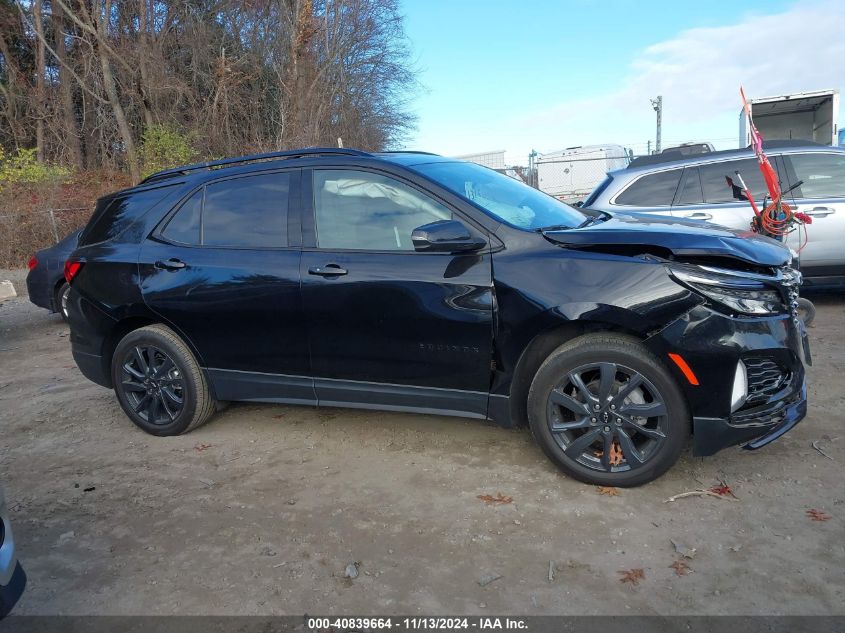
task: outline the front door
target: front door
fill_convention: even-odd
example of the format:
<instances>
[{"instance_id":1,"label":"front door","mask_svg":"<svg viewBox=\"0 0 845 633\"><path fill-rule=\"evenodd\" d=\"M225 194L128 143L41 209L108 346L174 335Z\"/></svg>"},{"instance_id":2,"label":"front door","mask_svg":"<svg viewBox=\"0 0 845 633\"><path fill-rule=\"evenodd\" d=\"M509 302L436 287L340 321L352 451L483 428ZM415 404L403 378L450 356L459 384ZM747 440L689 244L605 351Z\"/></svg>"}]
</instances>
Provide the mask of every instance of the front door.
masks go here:
<instances>
[{"instance_id":1,"label":"front door","mask_svg":"<svg viewBox=\"0 0 845 633\"><path fill-rule=\"evenodd\" d=\"M262 172L210 182L193 193L141 247L140 270L143 297L148 306L189 341L212 379L218 400L284 400L292 402L313 402L314 396L308 369L308 350L300 297L299 262L300 258L298 212L300 170Z\"/></svg>"},{"instance_id":2,"label":"front door","mask_svg":"<svg viewBox=\"0 0 845 633\"><path fill-rule=\"evenodd\" d=\"M304 246L301 264L303 306L308 318L308 333L315 390L320 403L453 411L485 416L491 374L493 299L490 248L464 255L415 252L410 238L414 227L457 216L445 204L406 182L378 172L355 169L316 169L303 173L306 195L313 203L313 214L304 213ZM470 230L485 238L485 233L467 223Z\"/></svg>"}]
</instances>

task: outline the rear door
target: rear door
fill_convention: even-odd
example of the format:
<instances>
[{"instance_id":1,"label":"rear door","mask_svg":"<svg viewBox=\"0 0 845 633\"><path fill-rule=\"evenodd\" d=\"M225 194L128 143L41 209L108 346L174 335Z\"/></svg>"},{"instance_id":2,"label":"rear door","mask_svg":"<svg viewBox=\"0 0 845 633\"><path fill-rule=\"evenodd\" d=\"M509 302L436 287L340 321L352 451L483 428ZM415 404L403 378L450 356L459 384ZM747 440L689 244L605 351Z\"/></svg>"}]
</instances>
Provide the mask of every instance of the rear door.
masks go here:
<instances>
[{"instance_id":1,"label":"rear door","mask_svg":"<svg viewBox=\"0 0 845 633\"><path fill-rule=\"evenodd\" d=\"M845 152L808 152L783 155L787 176L791 186L801 181L801 185L790 193L795 209L812 217L813 221L800 235L796 232L790 236L789 245L796 250L806 238L807 243L800 253L801 268L805 276L820 277L845 275Z\"/></svg>"},{"instance_id":2,"label":"rear door","mask_svg":"<svg viewBox=\"0 0 845 633\"><path fill-rule=\"evenodd\" d=\"M301 308L299 268L300 253L299 196L300 170L292 169L245 174L209 182L192 192L141 246L140 271L143 296L149 307L188 339L212 378L219 399L284 399L290 401L313 401L313 390L308 372L307 338Z\"/></svg>"},{"instance_id":3,"label":"rear door","mask_svg":"<svg viewBox=\"0 0 845 633\"><path fill-rule=\"evenodd\" d=\"M304 171L306 198L313 203L313 213L303 216L304 250L301 265L303 302L308 321L312 371L319 403L460 411L485 416L491 374L493 299L490 248L467 254L421 253L414 250L410 235L417 226L455 217L489 242L489 236L436 198L407 181L382 172L351 168L314 169L311 177Z\"/></svg>"}]
</instances>

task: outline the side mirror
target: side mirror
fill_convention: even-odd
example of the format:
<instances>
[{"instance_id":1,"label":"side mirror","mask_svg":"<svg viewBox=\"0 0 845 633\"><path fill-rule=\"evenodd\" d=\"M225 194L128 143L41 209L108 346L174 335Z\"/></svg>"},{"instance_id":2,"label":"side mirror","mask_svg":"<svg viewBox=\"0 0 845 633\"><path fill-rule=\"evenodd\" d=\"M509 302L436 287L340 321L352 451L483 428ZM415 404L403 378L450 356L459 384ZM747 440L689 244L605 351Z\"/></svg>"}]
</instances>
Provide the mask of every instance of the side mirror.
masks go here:
<instances>
[{"instance_id":1,"label":"side mirror","mask_svg":"<svg viewBox=\"0 0 845 633\"><path fill-rule=\"evenodd\" d=\"M412 241L416 252L435 252L450 253L476 251L486 246L486 241L479 237L474 237L463 223L457 220L443 220L424 225L417 228L412 232Z\"/></svg>"}]
</instances>

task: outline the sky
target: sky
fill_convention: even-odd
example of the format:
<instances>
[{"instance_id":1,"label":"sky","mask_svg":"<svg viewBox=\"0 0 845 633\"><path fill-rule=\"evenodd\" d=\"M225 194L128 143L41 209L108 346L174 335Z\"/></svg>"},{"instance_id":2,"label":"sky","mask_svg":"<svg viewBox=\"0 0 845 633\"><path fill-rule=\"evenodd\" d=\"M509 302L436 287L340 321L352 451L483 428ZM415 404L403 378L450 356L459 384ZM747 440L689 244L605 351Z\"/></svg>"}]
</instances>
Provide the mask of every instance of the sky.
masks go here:
<instances>
[{"instance_id":1,"label":"sky","mask_svg":"<svg viewBox=\"0 0 845 633\"><path fill-rule=\"evenodd\" d=\"M402 12L421 86L410 105L418 117L418 128L405 147L450 155L505 149L508 164L526 164L531 149L544 153L573 146L612 143L632 148L636 154L645 153L647 141L655 136L655 114L649 99L663 95L663 146L692 141L710 141L720 150L738 145L739 87L743 85L748 98L832 88L845 90L845 0L674 0L402 0Z\"/></svg>"}]
</instances>

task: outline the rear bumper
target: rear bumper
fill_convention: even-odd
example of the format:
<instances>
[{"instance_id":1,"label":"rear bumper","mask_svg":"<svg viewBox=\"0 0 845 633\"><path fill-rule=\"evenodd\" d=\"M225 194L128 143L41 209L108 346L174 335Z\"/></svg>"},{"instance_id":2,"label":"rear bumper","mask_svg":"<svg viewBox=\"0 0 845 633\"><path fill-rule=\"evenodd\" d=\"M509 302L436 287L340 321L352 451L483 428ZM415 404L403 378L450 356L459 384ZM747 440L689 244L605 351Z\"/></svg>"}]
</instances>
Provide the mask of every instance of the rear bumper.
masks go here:
<instances>
[{"instance_id":1,"label":"rear bumper","mask_svg":"<svg viewBox=\"0 0 845 633\"><path fill-rule=\"evenodd\" d=\"M27 290L30 302L39 307L47 309L51 311L55 311L53 292L53 287L49 284L48 273L45 266L38 265L28 273L26 280Z\"/></svg>"},{"instance_id":2,"label":"rear bumper","mask_svg":"<svg viewBox=\"0 0 845 633\"><path fill-rule=\"evenodd\" d=\"M6 585L0 586L0 618L5 617L13 608L23 593L27 580L25 572L19 562L18 562L10 579Z\"/></svg>"}]
</instances>

